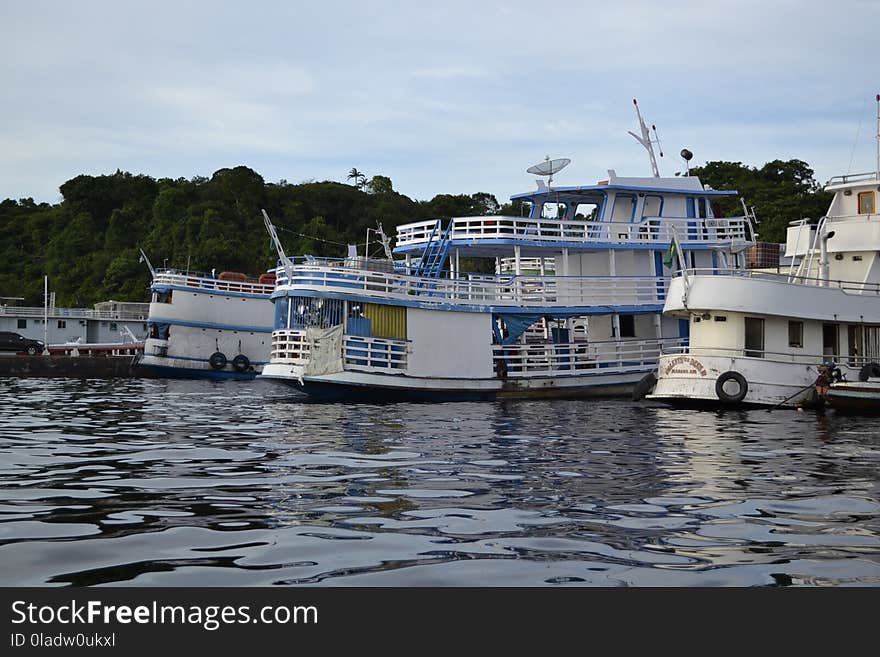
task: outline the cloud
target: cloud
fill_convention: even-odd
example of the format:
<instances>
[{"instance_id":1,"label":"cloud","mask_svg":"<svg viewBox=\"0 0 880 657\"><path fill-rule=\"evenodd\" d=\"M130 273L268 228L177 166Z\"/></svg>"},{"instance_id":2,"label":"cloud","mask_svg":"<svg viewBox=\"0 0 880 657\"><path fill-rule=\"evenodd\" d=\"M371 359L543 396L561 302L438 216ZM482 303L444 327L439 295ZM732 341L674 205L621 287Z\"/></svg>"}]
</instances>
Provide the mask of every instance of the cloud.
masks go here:
<instances>
[{"instance_id":1,"label":"cloud","mask_svg":"<svg viewBox=\"0 0 880 657\"><path fill-rule=\"evenodd\" d=\"M874 78L874 27L880 20L880 7L874 2L681 2L664 3L625 1L600 6L560 0L545 8L530 2L449 2L428 7L414 3L333 1L306 5L265 1L246 6L161 1L141 6L96 1L71 5L43 2L7 3L0 11L0 82L5 94L0 110L0 197L56 199L58 186L76 174L128 170L158 177L208 175L216 168L248 163L268 179L344 178L351 166L390 176L399 191L423 199L438 193L488 191L503 199L534 184L524 169L548 154L574 159L564 175L571 184L595 181L613 167L623 174L647 174L647 157L626 131L637 129L631 99L637 96L647 120L656 124L667 156L660 165L668 174L682 167L676 153L687 145L699 158L738 160L757 166L777 157L800 157L828 177L848 165L856 129ZM871 131L864 121L854 164L868 161Z\"/></svg>"}]
</instances>

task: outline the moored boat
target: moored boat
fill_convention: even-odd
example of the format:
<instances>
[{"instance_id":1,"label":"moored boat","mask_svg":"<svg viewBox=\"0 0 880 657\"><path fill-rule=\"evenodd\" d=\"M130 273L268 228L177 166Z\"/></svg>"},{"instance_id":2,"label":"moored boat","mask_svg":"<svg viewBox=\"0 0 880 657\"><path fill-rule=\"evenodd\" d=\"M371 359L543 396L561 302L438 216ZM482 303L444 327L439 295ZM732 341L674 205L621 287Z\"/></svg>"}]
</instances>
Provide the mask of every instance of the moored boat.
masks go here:
<instances>
[{"instance_id":1,"label":"moored boat","mask_svg":"<svg viewBox=\"0 0 880 657\"><path fill-rule=\"evenodd\" d=\"M200 273L170 269L155 269L151 267L152 277L148 324L149 332L142 355L136 363L136 371L145 376L183 378L252 379L259 373L268 359L273 319L273 307L269 297L274 287L274 274L264 274L255 279L238 272Z\"/></svg>"},{"instance_id":2,"label":"moored boat","mask_svg":"<svg viewBox=\"0 0 880 657\"><path fill-rule=\"evenodd\" d=\"M771 272L759 270L709 271L689 267L677 273L671 283L664 307L665 314L690 324L690 343L684 347L665 347L659 361L655 387L648 398L676 405L723 407L746 405L775 406L800 406L810 404L815 394L814 384L822 364L830 362L838 380L856 381L863 370L880 364L880 214L877 207L880 196L880 99L878 95L878 164L875 172L833 177L824 188L834 194L826 215L815 222L807 219L794 222L787 228L786 255L793 259L788 272ZM846 384L839 387L841 397L857 387Z\"/></svg>"},{"instance_id":3,"label":"moored boat","mask_svg":"<svg viewBox=\"0 0 880 657\"><path fill-rule=\"evenodd\" d=\"M511 197L523 210L523 216L489 215L412 223L397 227L396 255L403 260L323 259L296 265L287 260L274 234L282 264L272 298L276 308L271 357L260 375L315 395L427 399L606 395L627 393L645 373L654 370L662 348L687 344L688 323L660 316L675 262L664 257L674 240L678 245L677 261L712 271L743 266L743 251L753 243L751 216L720 217L714 200L737 192L707 189L695 176L660 177L648 131L639 114L642 138L651 158L653 177L620 177L612 170L597 184L553 187L552 178L568 160L549 160L528 171L551 178L535 190ZM465 271L465 263L483 262L480 273Z\"/></svg>"}]
</instances>

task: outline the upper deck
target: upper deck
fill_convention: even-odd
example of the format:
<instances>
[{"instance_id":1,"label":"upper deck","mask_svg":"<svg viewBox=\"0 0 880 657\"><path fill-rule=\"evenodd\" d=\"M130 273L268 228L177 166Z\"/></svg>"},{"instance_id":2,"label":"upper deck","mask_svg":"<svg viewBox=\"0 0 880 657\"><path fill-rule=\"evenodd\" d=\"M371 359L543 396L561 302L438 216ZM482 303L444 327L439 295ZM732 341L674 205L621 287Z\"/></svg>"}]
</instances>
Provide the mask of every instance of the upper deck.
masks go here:
<instances>
[{"instance_id":1,"label":"upper deck","mask_svg":"<svg viewBox=\"0 0 880 657\"><path fill-rule=\"evenodd\" d=\"M713 218L654 216L644 217L637 222L536 219L507 216L480 216L475 217L457 217L450 220L450 244L456 248L465 249L474 255L495 255L499 252L508 252L510 245L520 246L524 255L540 256L542 251L566 248L587 250L606 248L668 249L675 233L684 248L710 248L740 243L744 245L754 241L750 220L747 216ZM443 228L438 219L401 225L397 229L396 253L419 252L427 246L433 233Z\"/></svg>"},{"instance_id":2,"label":"upper deck","mask_svg":"<svg viewBox=\"0 0 880 657\"><path fill-rule=\"evenodd\" d=\"M528 216L473 216L452 218L447 226L449 243L465 255L482 256L502 255L513 245L534 256L549 249L593 250L598 249L665 249L676 236L683 247L692 249L728 247L734 244L749 244L755 240L750 215L722 217L717 198L735 196L735 191L706 189L697 177L657 178L621 178L609 170L609 180L589 186L549 188L540 183L536 191L512 196L528 211ZM410 253L422 251L443 228L436 219L402 225L397 230L396 253Z\"/></svg>"},{"instance_id":3,"label":"upper deck","mask_svg":"<svg viewBox=\"0 0 880 657\"><path fill-rule=\"evenodd\" d=\"M226 293L234 295L263 296L269 297L274 289L274 280L271 282L261 283L256 280L222 280L205 273L187 272L171 269L160 269L155 271L151 285L152 291L165 291L173 289L185 289L193 291L202 291L214 293Z\"/></svg>"}]
</instances>

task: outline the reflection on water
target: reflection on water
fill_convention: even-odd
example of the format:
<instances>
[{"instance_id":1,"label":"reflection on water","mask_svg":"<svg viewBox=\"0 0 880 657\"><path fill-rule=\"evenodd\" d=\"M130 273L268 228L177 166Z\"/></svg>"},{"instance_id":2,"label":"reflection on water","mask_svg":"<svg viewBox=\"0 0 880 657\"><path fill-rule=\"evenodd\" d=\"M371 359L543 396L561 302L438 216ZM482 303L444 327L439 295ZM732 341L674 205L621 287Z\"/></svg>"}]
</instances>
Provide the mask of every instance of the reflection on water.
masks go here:
<instances>
[{"instance_id":1,"label":"reflection on water","mask_svg":"<svg viewBox=\"0 0 880 657\"><path fill-rule=\"evenodd\" d=\"M782 411L695 412L617 401L519 401L388 405L303 403L295 394L268 382L92 381L0 378L0 585L155 585L530 586L580 584L606 586L880 585L880 450L874 420Z\"/></svg>"}]
</instances>

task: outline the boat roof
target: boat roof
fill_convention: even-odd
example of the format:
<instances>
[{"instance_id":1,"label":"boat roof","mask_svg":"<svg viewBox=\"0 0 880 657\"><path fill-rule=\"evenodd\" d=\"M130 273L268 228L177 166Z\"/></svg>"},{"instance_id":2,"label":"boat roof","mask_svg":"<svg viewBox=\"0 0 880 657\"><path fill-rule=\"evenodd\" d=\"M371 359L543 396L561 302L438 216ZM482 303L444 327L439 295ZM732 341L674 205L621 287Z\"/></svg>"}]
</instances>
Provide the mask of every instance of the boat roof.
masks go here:
<instances>
[{"instance_id":1,"label":"boat roof","mask_svg":"<svg viewBox=\"0 0 880 657\"><path fill-rule=\"evenodd\" d=\"M620 177L612 170L608 170L608 179L592 185L557 187L548 188L542 181L538 181L538 189L531 192L512 195L510 200L535 199L552 196L554 200L561 198L567 198L574 200L581 198L599 197L611 190L617 191L659 194L698 194L702 196L734 196L739 193L735 190L720 190L706 189L697 176L667 177Z\"/></svg>"}]
</instances>

